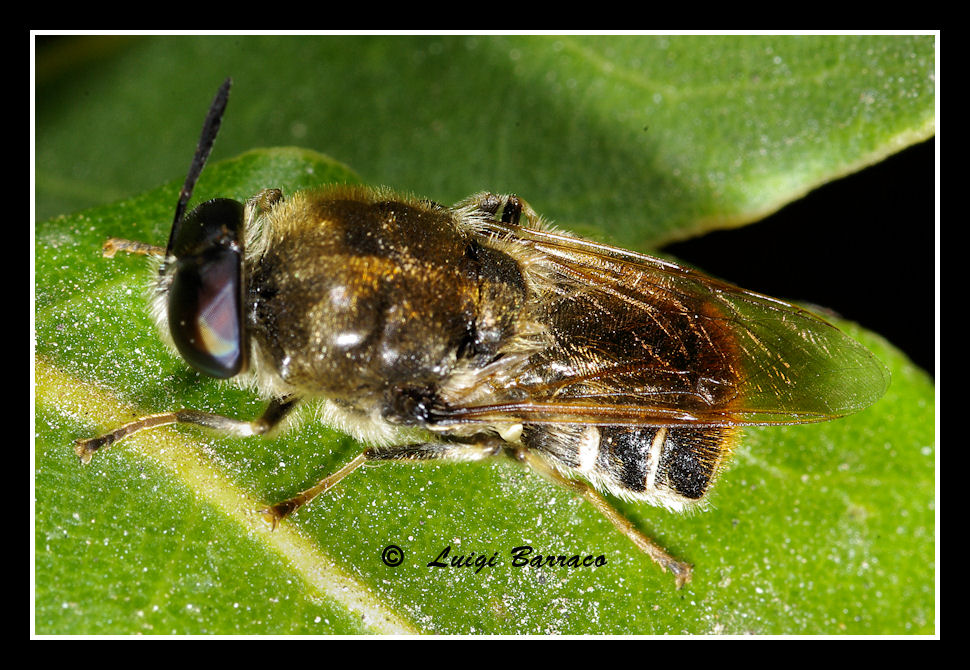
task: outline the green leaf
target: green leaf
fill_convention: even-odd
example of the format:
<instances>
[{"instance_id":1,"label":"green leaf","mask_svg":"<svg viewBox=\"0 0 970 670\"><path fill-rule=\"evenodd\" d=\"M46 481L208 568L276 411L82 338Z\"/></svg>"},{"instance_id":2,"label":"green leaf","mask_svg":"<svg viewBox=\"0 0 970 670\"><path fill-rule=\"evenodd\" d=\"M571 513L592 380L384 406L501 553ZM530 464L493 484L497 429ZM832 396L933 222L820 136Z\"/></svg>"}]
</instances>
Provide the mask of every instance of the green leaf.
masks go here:
<instances>
[{"instance_id":1,"label":"green leaf","mask_svg":"<svg viewBox=\"0 0 970 670\"><path fill-rule=\"evenodd\" d=\"M681 590L589 506L505 458L476 464L366 466L272 532L253 511L262 503L288 497L350 460L361 447L306 415L293 430L272 438L229 439L192 427L155 429L113 446L82 468L71 444L143 414L188 407L249 419L265 406L251 391L199 377L161 344L144 302L150 275L143 257L100 258L100 244L111 235L164 244L178 190L207 105L222 75L233 74L236 85L216 154L230 155L263 143L320 147L352 165L371 182L386 182L447 203L480 189L519 192L565 227L603 221L596 234L636 242L670 239L710 225L751 219L821 182L932 133L932 41L924 38L439 38L163 39L132 43L100 72L47 84L48 92L86 90L94 110L70 108L54 121L52 108L38 104L37 211L68 211L164 181L165 187L37 224L35 240L35 631L45 633L623 633L905 634L934 632L934 392L929 378L879 337L842 324L891 367L893 383L883 400L856 416L825 424L749 430L705 512L683 517L645 506L617 504L639 527L695 566L694 581ZM310 150L250 151L206 168L194 201L218 195L243 199L262 188L280 186L287 193L323 182L359 180L348 169ZM593 569L512 568L508 551L525 543L544 553L604 555L608 565ZM446 545L454 553L498 554L501 565L480 570L427 567ZM119 138L115 146L95 147L102 134L77 132L86 120L107 117ZM380 558L391 543L404 549L404 564L391 569ZM185 90L174 97L166 77Z\"/></svg>"},{"instance_id":2,"label":"green leaf","mask_svg":"<svg viewBox=\"0 0 970 670\"><path fill-rule=\"evenodd\" d=\"M118 42L116 56L66 76L47 62L84 61L92 41L68 42L38 64L37 137L37 195L39 220L129 196L184 174L207 105L221 81L231 74L235 85L215 157L236 155L256 147L298 145L318 149L353 166L368 184L384 184L449 204L480 190L517 193L546 216L574 230L581 225L631 247L650 248L706 229L758 220L816 186L874 162L934 133L934 40L925 36L529 37L409 36L405 37L184 37Z\"/></svg>"}]
</instances>

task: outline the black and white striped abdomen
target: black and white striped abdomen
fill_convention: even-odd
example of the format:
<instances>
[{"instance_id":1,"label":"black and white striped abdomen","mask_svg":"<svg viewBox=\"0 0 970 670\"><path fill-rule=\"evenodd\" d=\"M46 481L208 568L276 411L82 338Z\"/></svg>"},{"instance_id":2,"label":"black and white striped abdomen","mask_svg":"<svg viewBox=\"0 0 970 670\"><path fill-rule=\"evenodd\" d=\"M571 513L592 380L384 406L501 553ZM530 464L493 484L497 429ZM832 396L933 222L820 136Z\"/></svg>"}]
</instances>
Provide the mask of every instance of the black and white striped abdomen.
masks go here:
<instances>
[{"instance_id":1,"label":"black and white striped abdomen","mask_svg":"<svg viewBox=\"0 0 970 670\"><path fill-rule=\"evenodd\" d=\"M558 426L530 424L523 427L521 439L525 446L542 454L555 466L585 478L596 487L625 499L641 501L679 511L701 500L714 481L721 465L736 440L737 428L702 426L604 426L572 425Z\"/></svg>"}]
</instances>

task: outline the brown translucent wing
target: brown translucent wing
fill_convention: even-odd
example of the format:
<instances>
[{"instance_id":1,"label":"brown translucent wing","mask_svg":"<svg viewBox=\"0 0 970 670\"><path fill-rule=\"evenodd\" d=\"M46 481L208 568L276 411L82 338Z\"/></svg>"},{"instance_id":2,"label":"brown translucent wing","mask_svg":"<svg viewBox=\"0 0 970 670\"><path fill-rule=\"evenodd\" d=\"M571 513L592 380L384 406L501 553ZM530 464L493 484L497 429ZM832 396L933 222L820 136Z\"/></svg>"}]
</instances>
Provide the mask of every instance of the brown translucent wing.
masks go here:
<instances>
[{"instance_id":1,"label":"brown translucent wing","mask_svg":"<svg viewBox=\"0 0 970 670\"><path fill-rule=\"evenodd\" d=\"M544 230L510 227L498 223L484 234L527 245L543 256L556 277L542 317L549 327L550 344L517 364L497 363L484 381L490 386L489 401L452 406L440 417L445 422L497 422L730 425L815 422L861 411L881 397L889 383L889 371L868 350L830 324L797 306L723 283L686 268L647 256Z\"/></svg>"}]
</instances>

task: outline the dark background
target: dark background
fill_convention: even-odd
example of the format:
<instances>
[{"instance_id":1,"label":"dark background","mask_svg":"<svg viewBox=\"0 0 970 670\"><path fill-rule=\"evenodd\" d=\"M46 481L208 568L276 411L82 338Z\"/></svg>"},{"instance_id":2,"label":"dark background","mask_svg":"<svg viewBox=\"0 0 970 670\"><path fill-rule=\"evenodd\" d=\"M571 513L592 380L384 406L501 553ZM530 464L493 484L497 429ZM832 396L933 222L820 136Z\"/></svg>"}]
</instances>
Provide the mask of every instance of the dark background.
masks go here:
<instances>
[{"instance_id":1,"label":"dark background","mask_svg":"<svg viewBox=\"0 0 970 670\"><path fill-rule=\"evenodd\" d=\"M663 251L744 288L781 298L821 305L884 336L930 374L934 376L935 246L935 194L934 139L902 151L875 165L824 186L760 222L737 229L714 232L692 240L668 245Z\"/></svg>"}]
</instances>

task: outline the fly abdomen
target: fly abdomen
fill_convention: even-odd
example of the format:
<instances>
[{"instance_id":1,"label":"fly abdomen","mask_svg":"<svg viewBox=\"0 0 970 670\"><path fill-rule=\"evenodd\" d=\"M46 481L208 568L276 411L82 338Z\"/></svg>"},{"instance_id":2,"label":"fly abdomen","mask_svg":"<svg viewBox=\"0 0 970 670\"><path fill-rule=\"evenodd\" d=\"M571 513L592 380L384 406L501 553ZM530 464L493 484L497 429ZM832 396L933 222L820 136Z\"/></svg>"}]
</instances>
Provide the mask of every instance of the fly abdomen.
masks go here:
<instances>
[{"instance_id":1,"label":"fly abdomen","mask_svg":"<svg viewBox=\"0 0 970 670\"><path fill-rule=\"evenodd\" d=\"M527 447L538 451L560 468L570 469L593 483L620 497L645 501L676 509L701 500L714 481L721 464L729 453L735 440L736 429L723 427L645 426L556 426L530 424L523 429L522 440Z\"/></svg>"}]
</instances>

